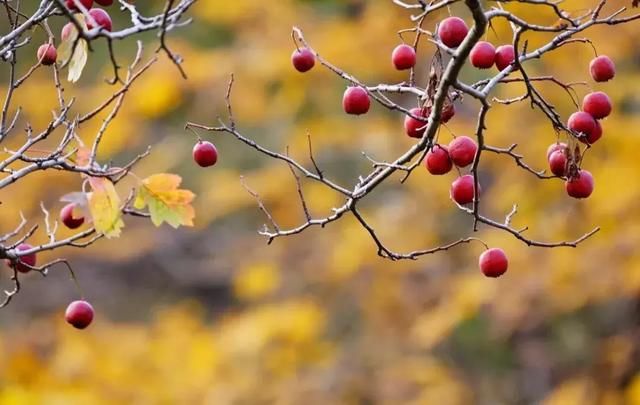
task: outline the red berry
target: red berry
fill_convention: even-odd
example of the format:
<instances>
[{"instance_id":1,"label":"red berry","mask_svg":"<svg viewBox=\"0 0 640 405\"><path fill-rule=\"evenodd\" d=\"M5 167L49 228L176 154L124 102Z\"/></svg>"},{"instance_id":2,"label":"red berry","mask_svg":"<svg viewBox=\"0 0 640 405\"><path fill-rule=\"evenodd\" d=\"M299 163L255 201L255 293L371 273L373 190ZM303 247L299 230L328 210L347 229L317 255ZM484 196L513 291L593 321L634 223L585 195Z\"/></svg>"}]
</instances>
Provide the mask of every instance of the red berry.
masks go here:
<instances>
[{"instance_id":1,"label":"red berry","mask_svg":"<svg viewBox=\"0 0 640 405\"><path fill-rule=\"evenodd\" d=\"M595 129L596 125L594 118L588 113L581 111L572 114L569 119L567 124L568 128L577 133L580 133L586 135L587 139L592 133Z\"/></svg>"},{"instance_id":2,"label":"red berry","mask_svg":"<svg viewBox=\"0 0 640 405\"><path fill-rule=\"evenodd\" d=\"M217 162L218 158L218 154L217 150L214 145L210 142L206 141L198 141L193 149L193 158L196 163L200 166L205 167L213 166Z\"/></svg>"},{"instance_id":3,"label":"red berry","mask_svg":"<svg viewBox=\"0 0 640 405\"><path fill-rule=\"evenodd\" d=\"M510 65L515 61L515 53L513 45L505 45L499 46L496 50L495 59L495 63L498 69L498 70L502 71Z\"/></svg>"},{"instance_id":4,"label":"red berry","mask_svg":"<svg viewBox=\"0 0 640 405\"><path fill-rule=\"evenodd\" d=\"M583 100L582 107L584 111L590 114L596 119L601 119L607 117L611 113L612 109L612 105L611 101L606 93L599 91L588 94Z\"/></svg>"},{"instance_id":5,"label":"red berry","mask_svg":"<svg viewBox=\"0 0 640 405\"><path fill-rule=\"evenodd\" d=\"M67 308L65 312L65 317L66 321L74 327L78 329L84 329L90 325L94 317L94 310L90 303L86 301L82 300L77 300L70 303Z\"/></svg>"},{"instance_id":6,"label":"red berry","mask_svg":"<svg viewBox=\"0 0 640 405\"><path fill-rule=\"evenodd\" d=\"M55 63L57 58L57 50L53 44L43 44L38 48L37 53L37 57L40 62L44 65L51 65Z\"/></svg>"},{"instance_id":7,"label":"red berry","mask_svg":"<svg viewBox=\"0 0 640 405\"><path fill-rule=\"evenodd\" d=\"M61 40L64 41L71 37L72 33L76 30L76 28L73 23L69 22L70 23L65 24L62 29L61 32Z\"/></svg>"},{"instance_id":8,"label":"red berry","mask_svg":"<svg viewBox=\"0 0 640 405\"><path fill-rule=\"evenodd\" d=\"M447 103L449 104L445 104L441 111L441 122L446 123L455 115L455 106L451 103Z\"/></svg>"},{"instance_id":9,"label":"red berry","mask_svg":"<svg viewBox=\"0 0 640 405\"><path fill-rule=\"evenodd\" d=\"M409 137L418 138L422 137L428 123L416 119L408 115L404 119L404 128L406 133ZM425 108L414 108L409 111L414 115L421 117L428 117L429 111Z\"/></svg>"},{"instance_id":10,"label":"red berry","mask_svg":"<svg viewBox=\"0 0 640 405\"><path fill-rule=\"evenodd\" d=\"M504 251L499 248L491 248L482 253L479 258L479 267L485 276L495 278L500 276L506 272L508 268L508 260Z\"/></svg>"},{"instance_id":11,"label":"red berry","mask_svg":"<svg viewBox=\"0 0 640 405\"><path fill-rule=\"evenodd\" d=\"M31 268L27 266L35 267L36 263L36 253L30 253L32 254L25 255L18 258L16 270L20 272L25 273L31 271ZM29 250L33 248L30 244L22 243L15 248L19 251L24 251ZM7 263L11 268L14 265L9 261Z\"/></svg>"},{"instance_id":12,"label":"red berry","mask_svg":"<svg viewBox=\"0 0 640 405\"><path fill-rule=\"evenodd\" d=\"M480 41L475 44L470 53L469 57L472 65L477 68L482 69L487 69L492 67L495 61L496 55L496 49L490 42Z\"/></svg>"},{"instance_id":13,"label":"red berry","mask_svg":"<svg viewBox=\"0 0 640 405\"><path fill-rule=\"evenodd\" d=\"M450 195L452 199L456 202L461 205L467 204L473 202L474 198L474 177L469 174L457 178L451 185ZM481 189L479 186L479 192Z\"/></svg>"},{"instance_id":14,"label":"red berry","mask_svg":"<svg viewBox=\"0 0 640 405\"><path fill-rule=\"evenodd\" d=\"M456 48L463 42L468 32L468 28L464 20L458 17L448 17L439 24L438 31L438 36L445 45L450 48Z\"/></svg>"},{"instance_id":15,"label":"red berry","mask_svg":"<svg viewBox=\"0 0 640 405\"><path fill-rule=\"evenodd\" d=\"M459 167L463 167L467 166L473 162L477 149L477 145L475 141L466 136L459 136L450 142L448 149L450 157L454 164Z\"/></svg>"},{"instance_id":16,"label":"red berry","mask_svg":"<svg viewBox=\"0 0 640 405\"><path fill-rule=\"evenodd\" d=\"M357 87L353 86L347 88L344 94L343 99L343 108L346 113L355 115L359 115L367 113L370 107L370 100L368 95L366 91L361 87Z\"/></svg>"},{"instance_id":17,"label":"red berry","mask_svg":"<svg viewBox=\"0 0 640 405\"><path fill-rule=\"evenodd\" d=\"M80 11L78 7L76 6L76 2L80 4L85 7L88 11L92 6L93 4L93 0L66 0L66 5L69 10L74 11Z\"/></svg>"},{"instance_id":18,"label":"red berry","mask_svg":"<svg viewBox=\"0 0 640 405\"><path fill-rule=\"evenodd\" d=\"M83 224L85 220L83 216L77 217L73 217L73 211L76 206L76 203L69 203L63 207L60 213L60 217L62 222L67 228L71 229L75 229L79 227Z\"/></svg>"},{"instance_id":19,"label":"red berry","mask_svg":"<svg viewBox=\"0 0 640 405\"><path fill-rule=\"evenodd\" d=\"M574 177L566 181L565 184L566 191L568 195L574 198L581 199L589 197L592 193L594 189L594 181L593 177L589 171L583 170L579 170L578 174Z\"/></svg>"},{"instance_id":20,"label":"red berry","mask_svg":"<svg viewBox=\"0 0 640 405\"><path fill-rule=\"evenodd\" d=\"M315 57L312 51L307 48L295 49L291 57L292 63L295 69L302 73L306 72L313 68L315 64Z\"/></svg>"},{"instance_id":21,"label":"red berry","mask_svg":"<svg viewBox=\"0 0 640 405\"><path fill-rule=\"evenodd\" d=\"M109 6L113 4L113 0L94 0L98 5L105 6Z\"/></svg>"},{"instance_id":22,"label":"red berry","mask_svg":"<svg viewBox=\"0 0 640 405\"><path fill-rule=\"evenodd\" d=\"M597 82L605 82L614 78L615 74L615 63L607 56L603 55L599 56L592 60L589 67L592 78Z\"/></svg>"},{"instance_id":23,"label":"red berry","mask_svg":"<svg viewBox=\"0 0 640 405\"><path fill-rule=\"evenodd\" d=\"M97 26L101 27L105 30L110 32L112 29L112 23L111 19L109 15L105 10L98 8L94 8L89 11L89 15L94 19ZM86 22L87 24L87 29L90 30L94 28L94 26L90 18L87 18Z\"/></svg>"},{"instance_id":24,"label":"red berry","mask_svg":"<svg viewBox=\"0 0 640 405\"><path fill-rule=\"evenodd\" d=\"M453 164L449 156L447 148L443 146L436 144L431 149L427 154L424 162L427 169L431 174L436 175L443 175L449 172L452 168Z\"/></svg>"},{"instance_id":25,"label":"red berry","mask_svg":"<svg viewBox=\"0 0 640 405\"><path fill-rule=\"evenodd\" d=\"M567 144L561 142L557 142L557 143L552 144L548 147L547 152L547 159L549 159L552 153L556 151L565 151L567 147Z\"/></svg>"},{"instance_id":26,"label":"red berry","mask_svg":"<svg viewBox=\"0 0 640 405\"><path fill-rule=\"evenodd\" d=\"M413 47L405 44L401 44L394 49L392 53L392 62L397 70L405 70L410 69L414 67L416 63L416 53Z\"/></svg>"},{"instance_id":27,"label":"red berry","mask_svg":"<svg viewBox=\"0 0 640 405\"><path fill-rule=\"evenodd\" d=\"M593 131L585 138L580 138L580 141L584 143L593 144L599 140L602 136L603 134L603 130L601 125L599 121L595 120L595 126Z\"/></svg>"},{"instance_id":28,"label":"red berry","mask_svg":"<svg viewBox=\"0 0 640 405\"><path fill-rule=\"evenodd\" d=\"M557 176L561 177L565 176L567 168L567 157L564 151L560 150L557 150L550 155L549 160L549 166L552 173Z\"/></svg>"}]
</instances>

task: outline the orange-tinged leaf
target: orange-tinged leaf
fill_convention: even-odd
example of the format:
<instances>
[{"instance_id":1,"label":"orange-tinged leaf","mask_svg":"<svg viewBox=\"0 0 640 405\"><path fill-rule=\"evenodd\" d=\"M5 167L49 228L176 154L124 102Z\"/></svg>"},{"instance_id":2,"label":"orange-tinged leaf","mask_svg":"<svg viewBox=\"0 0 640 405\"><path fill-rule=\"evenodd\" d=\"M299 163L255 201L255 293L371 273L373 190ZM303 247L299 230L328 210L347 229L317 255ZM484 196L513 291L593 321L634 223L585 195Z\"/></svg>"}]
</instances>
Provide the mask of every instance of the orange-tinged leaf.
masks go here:
<instances>
[{"instance_id":1,"label":"orange-tinged leaf","mask_svg":"<svg viewBox=\"0 0 640 405\"><path fill-rule=\"evenodd\" d=\"M195 213L193 206L191 204L195 196L195 194L188 190L178 188L182 180L180 176L172 174L163 173L150 176L143 180L141 185L138 190L136 198L134 202L134 207L138 209L142 209L147 205L153 224L159 227L164 221L175 228L181 225L188 226L193 226L193 220Z\"/></svg>"},{"instance_id":2,"label":"orange-tinged leaf","mask_svg":"<svg viewBox=\"0 0 640 405\"><path fill-rule=\"evenodd\" d=\"M88 200L89 210L91 214L96 231L108 238L117 237L119 236L124 225L120 208L120 199L112 182L106 178L89 177L89 182L93 191L88 194Z\"/></svg>"}]
</instances>

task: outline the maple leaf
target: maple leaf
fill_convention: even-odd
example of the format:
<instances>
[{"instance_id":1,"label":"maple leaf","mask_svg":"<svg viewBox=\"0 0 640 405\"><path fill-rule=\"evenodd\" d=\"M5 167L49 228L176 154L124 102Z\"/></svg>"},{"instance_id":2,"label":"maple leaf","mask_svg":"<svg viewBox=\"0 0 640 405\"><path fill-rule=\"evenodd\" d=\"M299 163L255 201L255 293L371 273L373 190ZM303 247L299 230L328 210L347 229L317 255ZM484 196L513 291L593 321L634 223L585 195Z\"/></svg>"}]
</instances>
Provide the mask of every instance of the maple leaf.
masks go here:
<instances>
[{"instance_id":1,"label":"maple leaf","mask_svg":"<svg viewBox=\"0 0 640 405\"><path fill-rule=\"evenodd\" d=\"M142 209L147 206L154 226L160 226L164 221L175 228L182 225L187 226L193 226L193 220L195 216L195 211L191 204L196 195L189 190L181 189L178 188L182 180L181 176L165 173L153 175L143 180L137 191L137 195L133 205L137 209Z\"/></svg>"},{"instance_id":2,"label":"maple leaf","mask_svg":"<svg viewBox=\"0 0 640 405\"><path fill-rule=\"evenodd\" d=\"M120 199L112 182L106 178L88 177L89 182L93 191L87 194L88 205L93 221L94 226L97 232L102 234L108 238L116 237L120 236L121 230L124 226L120 205Z\"/></svg>"}]
</instances>

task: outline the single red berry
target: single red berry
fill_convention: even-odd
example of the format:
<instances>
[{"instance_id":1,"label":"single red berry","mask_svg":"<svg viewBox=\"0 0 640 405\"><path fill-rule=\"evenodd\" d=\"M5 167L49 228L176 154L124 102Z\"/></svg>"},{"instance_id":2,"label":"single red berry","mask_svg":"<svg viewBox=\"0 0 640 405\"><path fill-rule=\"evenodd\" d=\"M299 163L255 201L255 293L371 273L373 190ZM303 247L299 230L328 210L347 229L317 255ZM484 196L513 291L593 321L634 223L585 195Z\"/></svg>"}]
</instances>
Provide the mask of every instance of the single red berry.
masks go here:
<instances>
[{"instance_id":1,"label":"single red berry","mask_svg":"<svg viewBox=\"0 0 640 405\"><path fill-rule=\"evenodd\" d=\"M498 69L498 70L502 71L510 65L515 61L515 53L513 45L507 44L509 45L505 45L499 46L496 50L495 59L495 63Z\"/></svg>"},{"instance_id":2,"label":"single red berry","mask_svg":"<svg viewBox=\"0 0 640 405\"><path fill-rule=\"evenodd\" d=\"M474 192L475 188L474 183L474 177L469 174L457 178L451 185L450 195L452 199L456 202L461 205L467 204L473 202L474 198ZM482 189L479 187L479 193Z\"/></svg>"},{"instance_id":3,"label":"single red berry","mask_svg":"<svg viewBox=\"0 0 640 405\"><path fill-rule=\"evenodd\" d=\"M98 5L105 6L109 6L113 4L113 0L94 0Z\"/></svg>"},{"instance_id":4,"label":"single red berry","mask_svg":"<svg viewBox=\"0 0 640 405\"><path fill-rule=\"evenodd\" d=\"M482 253L479 258L479 266L484 275L488 277L497 278L506 272L508 268L508 260L504 251L499 248L491 248Z\"/></svg>"},{"instance_id":5,"label":"single red berry","mask_svg":"<svg viewBox=\"0 0 640 405\"><path fill-rule=\"evenodd\" d=\"M568 128L577 133L584 134L588 138L595 129L596 125L595 120L590 114L582 111L573 113L570 117L567 124Z\"/></svg>"},{"instance_id":6,"label":"single red berry","mask_svg":"<svg viewBox=\"0 0 640 405\"><path fill-rule=\"evenodd\" d=\"M448 17L441 22L438 28L438 36L445 45L450 48L456 48L461 44L467 35L468 31L468 28L464 20L458 17Z\"/></svg>"},{"instance_id":7,"label":"single red berry","mask_svg":"<svg viewBox=\"0 0 640 405\"><path fill-rule=\"evenodd\" d=\"M44 65L51 65L55 63L57 58L57 50L53 44L43 44L38 48L37 53L37 57L40 62Z\"/></svg>"},{"instance_id":8,"label":"single red berry","mask_svg":"<svg viewBox=\"0 0 640 405\"><path fill-rule=\"evenodd\" d=\"M435 144L427 154L424 162L427 169L431 174L436 175L443 175L449 172L452 168L453 164L449 156L446 146Z\"/></svg>"},{"instance_id":9,"label":"single red berry","mask_svg":"<svg viewBox=\"0 0 640 405\"><path fill-rule=\"evenodd\" d=\"M615 74L615 63L607 56L603 55L597 57L591 61L589 67L590 73L594 81L599 82L605 82L610 80L614 78Z\"/></svg>"},{"instance_id":10,"label":"single red berry","mask_svg":"<svg viewBox=\"0 0 640 405\"><path fill-rule=\"evenodd\" d=\"M370 100L366 90L361 87L352 86L347 88L344 94L343 99L343 108L346 113L355 115L359 115L367 113L370 107Z\"/></svg>"},{"instance_id":11,"label":"single red berry","mask_svg":"<svg viewBox=\"0 0 640 405\"><path fill-rule=\"evenodd\" d=\"M552 153L556 151L562 151L564 152L567 148L567 144L566 144L562 142L557 142L555 143L550 145L547 150L547 159L549 159Z\"/></svg>"},{"instance_id":12,"label":"single red berry","mask_svg":"<svg viewBox=\"0 0 640 405\"><path fill-rule=\"evenodd\" d=\"M455 116L455 107L453 103L448 103L443 106L443 107L441 111L441 122L446 123Z\"/></svg>"},{"instance_id":13,"label":"single red berry","mask_svg":"<svg viewBox=\"0 0 640 405\"><path fill-rule=\"evenodd\" d=\"M549 160L549 166L552 173L557 176L561 177L565 176L567 169L567 157L564 151L560 150L557 150L550 155Z\"/></svg>"},{"instance_id":14,"label":"single red berry","mask_svg":"<svg viewBox=\"0 0 640 405\"><path fill-rule=\"evenodd\" d=\"M416 53L414 48L410 46L405 44L401 44L394 49L392 53L392 62L397 70L405 70L410 69L414 67L416 63Z\"/></svg>"},{"instance_id":15,"label":"single red berry","mask_svg":"<svg viewBox=\"0 0 640 405\"><path fill-rule=\"evenodd\" d=\"M293 51L293 53L291 57L292 63L295 69L303 73L308 71L314 67L315 63L315 56L312 51L307 48L301 48Z\"/></svg>"},{"instance_id":16,"label":"single red berry","mask_svg":"<svg viewBox=\"0 0 640 405\"><path fill-rule=\"evenodd\" d=\"M601 119L607 117L611 113L612 109L612 104L610 99L606 93L599 91L588 94L584 97L582 105L582 109L586 112L590 114L596 119Z\"/></svg>"},{"instance_id":17,"label":"single red berry","mask_svg":"<svg viewBox=\"0 0 640 405\"><path fill-rule=\"evenodd\" d=\"M459 167L463 167L467 166L473 162L477 149L477 145L474 140L466 136L459 136L450 142L448 149L450 157L454 164Z\"/></svg>"},{"instance_id":18,"label":"single red berry","mask_svg":"<svg viewBox=\"0 0 640 405\"><path fill-rule=\"evenodd\" d=\"M65 312L65 317L66 321L74 327L78 329L84 329L90 325L94 317L94 310L92 306L89 302L82 300L77 300L70 303L67 308Z\"/></svg>"},{"instance_id":19,"label":"single red berry","mask_svg":"<svg viewBox=\"0 0 640 405\"><path fill-rule=\"evenodd\" d=\"M475 67L481 69L486 69L491 68L494 64L496 57L496 50L494 46L490 43L485 41L478 41L474 46L471 51L469 56L471 64Z\"/></svg>"},{"instance_id":20,"label":"single red berry","mask_svg":"<svg viewBox=\"0 0 640 405\"><path fill-rule=\"evenodd\" d=\"M408 115L404 119L404 128L406 133L409 137L416 138L421 138L423 135L425 130L428 123L416 119ZM429 111L425 108L414 108L409 111L414 115L420 117L428 117Z\"/></svg>"},{"instance_id":21,"label":"single red berry","mask_svg":"<svg viewBox=\"0 0 640 405\"><path fill-rule=\"evenodd\" d=\"M16 270L20 272L25 273L31 271L31 268L28 266L35 267L37 261L36 258L36 253L32 253L22 256L17 259L17 263ZM26 251L34 248L30 244L22 243L16 247L16 250L21 251ZM13 264L7 260L7 264L11 267L13 267Z\"/></svg>"},{"instance_id":22,"label":"single red berry","mask_svg":"<svg viewBox=\"0 0 640 405\"><path fill-rule=\"evenodd\" d=\"M85 220L83 216L77 217L73 217L73 211L76 206L76 203L69 203L63 207L60 213L60 217L62 222L67 228L71 229L75 229L79 227L83 224Z\"/></svg>"},{"instance_id":23,"label":"single red berry","mask_svg":"<svg viewBox=\"0 0 640 405\"><path fill-rule=\"evenodd\" d=\"M579 140L583 143L593 144L599 140L602 136L603 134L603 130L601 125L599 121L595 120L595 126L592 132L585 137L580 138Z\"/></svg>"},{"instance_id":24,"label":"single red berry","mask_svg":"<svg viewBox=\"0 0 640 405\"><path fill-rule=\"evenodd\" d=\"M199 166L203 167L207 167L215 165L218 159L218 153L216 148L211 142L205 141L198 141L193 149L193 159Z\"/></svg>"},{"instance_id":25,"label":"single red berry","mask_svg":"<svg viewBox=\"0 0 640 405\"><path fill-rule=\"evenodd\" d=\"M105 30L110 32L112 29L112 23L111 19L109 15L105 10L98 8L94 8L89 10L89 14L93 19L97 25ZM90 30L94 28L94 26L90 18L87 18L86 22L87 24L87 29Z\"/></svg>"},{"instance_id":26,"label":"single red berry","mask_svg":"<svg viewBox=\"0 0 640 405\"><path fill-rule=\"evenodd\" d=\"M70 23L65 24L62 29L61 32L61 41L65 41L70 38L72 34L76 29L76 28L73 23L69 22Z\"/></svg>"},{"instance_id":27,"label":"single red berry","mask_svg":"<svg viewBox=\"0 0 640 405\"><path fill-rule=\"evenodd\" d=\"M66 0L66 4L67 8L71 11L80 11L78 7L76 6L76 2L82 5L85 9L89 10L93 5L93 0Z\"/></svg>"},{"instance_id":28,"label":"single red berry","mask_svg":"<svg viewBox=\"0 0 640 405\"><path fill-rule=\"evenodd\" d=\"M574 198L581 199L589 197L592 193L594 189L594 181L593 177L591 173L585 170L579 170L578 174L574 177L566 181L565 184L566 191L568 195Z\"/></svg>"}]
</instances>

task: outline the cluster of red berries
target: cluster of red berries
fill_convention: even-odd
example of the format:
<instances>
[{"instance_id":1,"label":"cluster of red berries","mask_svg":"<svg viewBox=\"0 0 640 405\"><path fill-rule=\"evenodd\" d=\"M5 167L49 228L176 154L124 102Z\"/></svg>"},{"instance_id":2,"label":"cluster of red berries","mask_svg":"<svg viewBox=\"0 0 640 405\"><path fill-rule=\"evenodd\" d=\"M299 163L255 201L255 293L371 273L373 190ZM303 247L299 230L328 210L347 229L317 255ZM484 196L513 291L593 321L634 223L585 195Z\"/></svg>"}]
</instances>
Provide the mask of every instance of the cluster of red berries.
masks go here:
<instances>
[{"instance_id":1,"label":"cluster of red berries","mask_svg":"<svg viewBox=\"0 0 640 405\"><path fill-rule=\"evenodd\" d=\"M95 29L93 22L103 29L110 32L112 29L112 21L110 16L105 10L98 8L92 8L94 0L66 0L66 5L70 12L80 12L76 2L82 5L88 12L91 17L86 19L87 30ZM57 48L51 43L47 43L40 46L37 51L37 57L39 62L43 65L49 66L54 64L57 59ZM71 33L74 26L70 21L63 28L61 34L61 40L65 41ZM107 7L113 4L113 0L95 0L96 4Z\"/></svg>"},{"instance_id":2,"label":"cluster of red berries","mask_svg":"<svg viewBox=\"0 0 640 405\"><path fill-rule=\"evenodd\" d=\"M599 120L603 119L610 115L612 108L611 100L605 92L597 91L588 94L583 98L582 110L574 113L568 118L567 127L578 135L578 139L583 143L591 145L598 141L603 136L603 129ZM550 146L547 151L547 157L550 169L553 174L560 177L567 177L565 188L568 195L575 198L587 198L592 194L594 187L594 179L589 171L581 169L576 170L575 173L570 173L570 150L566 144L558 142ZM606 56L599 56L591 61L589 68L593 80L597 82L605 82L614 78L615 74L615 66L612 60Z\"/></svg>"}]
</instances>

